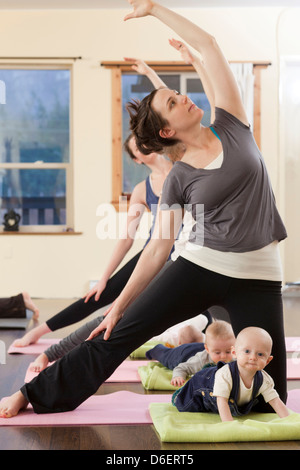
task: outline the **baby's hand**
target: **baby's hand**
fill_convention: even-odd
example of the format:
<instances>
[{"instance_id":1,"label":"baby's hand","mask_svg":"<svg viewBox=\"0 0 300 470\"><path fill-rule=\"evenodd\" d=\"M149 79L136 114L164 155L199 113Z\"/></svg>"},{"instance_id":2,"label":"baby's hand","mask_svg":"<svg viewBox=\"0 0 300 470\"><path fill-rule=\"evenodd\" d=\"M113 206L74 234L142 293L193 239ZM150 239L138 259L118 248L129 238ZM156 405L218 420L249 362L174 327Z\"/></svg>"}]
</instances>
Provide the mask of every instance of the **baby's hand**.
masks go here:
<instances>
[{"instance_id":1,"label":"baby's hand","mask_svg":"<svg viewBox=\"0 0 300 470\"><path fill-rule=\"evenodd\" d=\"M174 377L173 379L172 377L171 384L174 386L182 386L184 384L185 380L181 377Z\"/></svg>"}]
</instances>

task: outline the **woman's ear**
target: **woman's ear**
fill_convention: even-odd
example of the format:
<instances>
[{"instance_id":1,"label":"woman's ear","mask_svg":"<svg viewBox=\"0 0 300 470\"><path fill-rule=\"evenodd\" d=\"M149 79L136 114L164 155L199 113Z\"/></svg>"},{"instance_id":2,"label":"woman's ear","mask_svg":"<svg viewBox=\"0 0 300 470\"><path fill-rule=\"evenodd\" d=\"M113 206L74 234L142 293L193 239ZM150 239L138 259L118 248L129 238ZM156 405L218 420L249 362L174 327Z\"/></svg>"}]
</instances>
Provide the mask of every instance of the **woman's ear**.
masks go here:
<instances>
[{"instance_id":1,"label":"woman's ear","mask_svg":"<svg viewBox=\"0 0 300 470\"><path fill-rule=\"evenodd\" d=\"M175 131L171 129L167 128L164 128L159 131L159 133L160 137L165 138L171 138L175 135Z\"/></svg>"}]
</instances>

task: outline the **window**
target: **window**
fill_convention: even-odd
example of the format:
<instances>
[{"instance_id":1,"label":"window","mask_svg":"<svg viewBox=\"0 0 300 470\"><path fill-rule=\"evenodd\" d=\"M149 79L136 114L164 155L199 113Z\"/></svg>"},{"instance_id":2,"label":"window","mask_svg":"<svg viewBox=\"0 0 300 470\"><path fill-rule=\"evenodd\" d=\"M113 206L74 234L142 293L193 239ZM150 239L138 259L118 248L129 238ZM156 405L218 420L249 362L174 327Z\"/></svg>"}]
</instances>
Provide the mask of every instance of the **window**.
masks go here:
<instances>
[{"instance_id":1,"label":"window","mask_svg":"<svg viewBox=\"0 0 300 470\"><path fill-rule=\"evenodd\" d=\"M0 104L0 215L2 221L5 213L13 210L21 216L20 224L25 231L61 231L66 227L72 227L72 170L70 150L70 98L71 70L69 66L11 67L5 69L3 65L0 69L0 83L5 85L5 97Z\"/></svg>"},{"instance_id":2,"label":"window","mask_svg":"<svg viewBox=\"0 0 300 470\"><path fill-rule=\"evenodd\" d=\"M145 168L129 160L123 149L123 143L128 134L128 114L125 108L125 104L134 97L140 99L154 89L148 79L132 72L131 66L126 62L102 62L101 65L111 70L112 86L112 197L112 203L117 210L126 210L127 204L120 205L120 198L129 199L132 189L136 183L144 179L148 174ZM196 103L205 109L205 120L207 126L210 121L209 106L198 77L192 66L179 62L147 62L158 73L167 85L189 95ZM244 93L241 75L251 66L253 77L250 108L251 108L253 133L257 144L260 148L260 112L261 70L269 66L269 63L248 63L240 62L233 64L234 73L239 77L239 82L242 94ZM249 95L245 92L244 102L249 101Z\"/></svg>"}]
</instances>

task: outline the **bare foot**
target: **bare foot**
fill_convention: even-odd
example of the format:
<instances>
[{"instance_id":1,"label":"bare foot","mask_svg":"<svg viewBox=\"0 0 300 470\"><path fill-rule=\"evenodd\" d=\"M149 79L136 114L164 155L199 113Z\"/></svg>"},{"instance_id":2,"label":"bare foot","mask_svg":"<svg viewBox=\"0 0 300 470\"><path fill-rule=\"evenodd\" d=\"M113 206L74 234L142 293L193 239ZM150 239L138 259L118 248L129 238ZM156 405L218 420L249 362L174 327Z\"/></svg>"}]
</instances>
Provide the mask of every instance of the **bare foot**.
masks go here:
<instances>
[{"instance_id":1,"label":"bare foot","mask_svg":"<svg viewBox=\"0 0 300 470\"><path fill-rule=\"evenodd\" d=\"M14 344L15 347L24 347L37 342L40 337L47 333L51 332L51 331L45 322L42 324L34 328L24 335L24 337L15 341Z\"/></svg>"},{"instance_id":2,"label":"bare foot","mask_svg":"<svg viewBox=\"0 0 300 470\"><path fill-rule=\"evenodd\" d=\"M10 397L4 400L0 405L0 418L10 418L17 415L20 410L25 408L28 406L28 402L25 398L21 391L18 391Z\"/></svg>"},{"instance_id":3,"label":"bare foot","mask_svg":"<svg viewBox=\"0 0 300 470\"><path fill-rule=\"evenodd\" d=\"M49 360L46 354L44 353L43 353L37 357L35 361L31 364L30 369L31 371L36 372L40 372L46 368L49 362Z\"/></svg>"},{"instance_id":4,"label":"bare foot","mask_svg":"<svg viewBox=\"0 0 300 470\"><path fill-rule=\"evenodd\" d=\"M39 316L39 310L35 304L33 302L30 296L27 292L23 292L22 294L25 305L25 307L33 312L33 317L31 317L35 320L37 320Z\"/></svg>"}]
</instances>

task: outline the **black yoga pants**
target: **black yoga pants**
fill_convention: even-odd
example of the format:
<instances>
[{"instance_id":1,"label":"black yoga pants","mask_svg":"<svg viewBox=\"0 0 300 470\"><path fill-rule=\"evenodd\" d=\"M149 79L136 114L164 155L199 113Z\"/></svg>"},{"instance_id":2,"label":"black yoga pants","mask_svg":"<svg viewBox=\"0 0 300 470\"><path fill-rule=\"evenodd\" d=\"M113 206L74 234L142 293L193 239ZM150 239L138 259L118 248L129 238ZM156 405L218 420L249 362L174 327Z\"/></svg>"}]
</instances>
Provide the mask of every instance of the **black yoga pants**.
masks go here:
<instances>
[{"instance_id":1,"label":"black yoga pants","mask_svg":"<svg viewBox=\"0 0 300 470\"><path fill-rule=\"evenodd\" d=\"M99 387L129 355L134 350L152 337L161 333L171 326L192 317L214 305L220 305L228 311L235 335L246 326L257 326L266 329L273 339L273 353L274 358L265 369L273 377L276 388L282 400L286 402L286 360L281 289L281 283L270 281L237 279L218 274L200 267L180 257L157 276L129 307L112 332L109 340L105 341L102 334L90 341L84 342L22 387L21 391L37 413L68 411L76 408L90 396L97 392ZM263 405L259 411L270 411L269 405Z\"/></svg>"},{"instance_id":2,"label":"black yoga pants","mask_svg":"<svg viewBox=\"0 0 300 470\"><path fill-rule=\"evenodd\" d=\"M18 295L6 298L1 298L0 301L0 318L26 318L26 309L24 301L23 296L22 294L18 294Z\"/></svg>"},{"instance_id":3,"label":"black yoga pants","mask_svg":"<svg viewBox=\"0 0 300 470\"><path fill-rule=\"evenodd\" d=\"M95 300L95 296L91 297L87 303L84 299L80 299L46 321L47 326L49 327L52 332L78 322L84 319L96 311L110 304L120 295L133 271L141 255L142 251L137 254L129 261L114 275L109 279L105 288L101 294L98 301ZM211 314L207 311L202 313L208 318L208 325L212 320ZM167 262L172 264L172 261Z\"/></svg>"}]
</instances>

